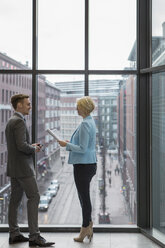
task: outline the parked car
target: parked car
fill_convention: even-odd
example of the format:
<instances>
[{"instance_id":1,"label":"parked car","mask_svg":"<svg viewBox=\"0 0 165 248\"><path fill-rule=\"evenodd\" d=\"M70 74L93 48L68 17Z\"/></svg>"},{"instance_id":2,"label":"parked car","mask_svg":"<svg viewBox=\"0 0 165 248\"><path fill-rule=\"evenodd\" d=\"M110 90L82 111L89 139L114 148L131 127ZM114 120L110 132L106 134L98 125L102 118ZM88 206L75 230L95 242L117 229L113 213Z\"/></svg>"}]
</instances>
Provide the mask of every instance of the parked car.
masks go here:
<instances>
[{"instance_id":1,"label":"parked car","mask_svg":"<svg viewBox=\"0 0 165 248\"><path fill-rule=\"evenodd\" d=\"M99 215L99 224L110 224L110 218L109 213L101 213L97 214Z\"/></svg>"},{"instance_id":2,"label":"parked car","mask_svg":"<svg viewBox=\"0 0 165 248\"><path fill-rule=\"evenodd\" d=\"M98 180L99 190L103 190L104 186L104 182L103 178L98 178Z\"/></svg>"},{"instance_id":3,"label":"parked car","mask_svg":"<svg viewBox=\"0 0 165 248\"><path fill-rule=\"evenodd\" d=\"M40 211L47 211L49 207L49 201L47 196L42 195L41 197L40 195L40 200L38 208Z\"/></svg>"},{"instance_id":4,"label":"parked car","mask_svg":"<svg viewBox=\"0 0 165 248\"><path fill-rule=\"evenodd\" d=\"M48 187L48 191L50 191L54 198L55 195L56 196L58 189L58 188L53 185L51 185Z\"/></svg>"},{"instance_id":5,"label":"parked car","mask_svg":"<svg viewBox=\"0 0 165 248\"><path fill-rule=\"evenodd\" d=\"M53 192L49 191L45 191L44 196L47 196L49 201L49 203L51 203L53 196Z\"/></svg>"},{"instance_id":6,"label":"parked car","mask_svg":"<svg viewBox=\"0 0 165 248\"><path fill-rule=\"evenodd\" d=\"M49 192L49 193L53 199L54 195L54 191L50 190L47 190L47 192Z\"/></svg>"},{"instance_id":7,"label":"parked car","mask_svg":"<svg viewBox=\"0 0 165 248\"><path fill-rule=\"evenodd\" d=\"M60 185L58 180L55 179L51 181L51 185L55 185L59 190L59 187Z\"/></svg>"}]
</instances>

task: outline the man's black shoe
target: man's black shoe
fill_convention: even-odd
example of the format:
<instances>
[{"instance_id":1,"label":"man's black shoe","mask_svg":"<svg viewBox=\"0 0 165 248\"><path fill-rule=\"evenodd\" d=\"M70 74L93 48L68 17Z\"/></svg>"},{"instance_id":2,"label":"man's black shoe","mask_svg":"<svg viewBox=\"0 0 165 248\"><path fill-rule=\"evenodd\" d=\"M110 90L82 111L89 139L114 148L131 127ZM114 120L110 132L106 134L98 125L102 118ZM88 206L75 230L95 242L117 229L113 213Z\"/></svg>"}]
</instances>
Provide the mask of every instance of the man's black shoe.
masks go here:
<instances>
[{"instance_id":1,"label":"man's black shoe","mask_svg":"<svg viewBox=\"0 0 165 248\"><path fill-rule=\"evenodd\" d=\"M9 240L9 244L13 244L22 242L26 242L29 241L29 238L25 237L21 234L17 236L16 236L13 238L10 237Z\"/></svg>"},{"instance_id":2,"label":"man's black shoe","mask_svg":"<svg viewBox=\"0 0 165 248\"><path fill-rule=\"evenodd\" d=\"M29 242L29 246L36 246L43 247L47 247L51 246L55 244L54 242L47 242L43 237L39 236L38 236L36 240L30 241Z\"/></svg>"}]
</instances>

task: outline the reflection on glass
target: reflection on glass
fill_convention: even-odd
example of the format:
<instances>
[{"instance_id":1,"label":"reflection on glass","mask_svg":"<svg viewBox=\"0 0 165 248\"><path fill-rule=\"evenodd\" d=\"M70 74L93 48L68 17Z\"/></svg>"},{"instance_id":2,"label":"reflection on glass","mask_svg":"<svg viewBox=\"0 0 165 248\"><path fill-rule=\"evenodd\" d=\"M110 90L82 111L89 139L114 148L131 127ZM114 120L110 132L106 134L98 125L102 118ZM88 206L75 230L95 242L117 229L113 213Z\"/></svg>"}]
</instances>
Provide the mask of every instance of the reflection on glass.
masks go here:
<instances>
[{"instance_id":1,"label":"reflection on glass","mask_svg":"<svg viewBox=\"0 0 165 248\"><path fill-rule=\"evenodd\" d=\"M38 65L39 69L84 69L84 6L84 1L70 0L60 0L56 1L52 0L39 0L39 5L38 38Z\"/></svg>"},{"instance_id":2,"label":"reflection on glass","mask_svg":"<svg viewBox=\"0 0 165 248\"><path fill-rule=\"evenodd\" d=\"M165 179L164 181L165 175L165 163L164 165L165 157L165 136L164 132L165 128L165 73L161 73L152 75L152 190L153 222L153 227L162 232L165 233Z\"/></svg>"},{"instance_id":3,"label":"reflection on glass","mask_svg":"<svg viewBox=\"0 0 165 248\"><path fill-rule=\"evenodd\" d=\"M156 66L163 65L165 64L165 18L164 14L165 10L165 1L163 0L152 0L152 66Z\"/></svg>"},{"instance_id":4,"label":"reflection on glass","mask_svg":"<svg viewBox=\"0 0 165 248\"><path fill-rule=\"evenodd\" d=\"M89 0L89 37L90 35L89 44L89 68L92 69L136 69L135 65L131 62L133 58L129 55L134 45L136 46L136 2L135 0L118 0L114 1L104 0ZM134 55L134 59L136 56L136 47L135 46Z\"/></svg>"},{"instance_id":5,"label":"reflection on glass","mask_svg":"<svg viewBox=\"0 0 165 248\"><path fill-rule=\"evenodd\" d=\"M0 224L8 223L8 208L10 192L10 186L9 179L6 175L7 161L7 149L5 135L5 130L8 120L13 114L13 110L10 103L10 99L13 95L21 93L29 95L32 100L32 76L23 74L0 74ZM26 201L25 196L21 203L18 213L19 222L23 223L24 218L23 211L26 211ZM28 129L31 137L32 126L31 119L31 114L28 116L26 116L26 124ZM6 63L10 65L10 59L5 58Z\"/></svg>"},{"instance_id":6,"label":"reflection on glass","mask_svg":"<svg viewBox=\"0 0 165 248\"><path fill-rule=\"evenodd\" d=\"M18 0L14 1L6 0L0 0L0 28L1 32L0 51L0 69L23 69L25 70L31 68L32 56L32 1L26 0Z\"/></svg>"},{"instance_id":7,"label":"reflection on glass","mask_svg":"<svg viewBox=\"0 0 165 248\"><path fill-rule=\"evenodd\" d=\"M136 210L137 206L136 199L136 77L132 75L128 76L91 76L89 83L89 94L95 101L97 106L95 110L94 116L97 128L97 149L98 167L95 190L95 194L97 205L95 203L95 211L94 222L98 224L131 224L136 223Z\"/></svg>"}]
</instances>

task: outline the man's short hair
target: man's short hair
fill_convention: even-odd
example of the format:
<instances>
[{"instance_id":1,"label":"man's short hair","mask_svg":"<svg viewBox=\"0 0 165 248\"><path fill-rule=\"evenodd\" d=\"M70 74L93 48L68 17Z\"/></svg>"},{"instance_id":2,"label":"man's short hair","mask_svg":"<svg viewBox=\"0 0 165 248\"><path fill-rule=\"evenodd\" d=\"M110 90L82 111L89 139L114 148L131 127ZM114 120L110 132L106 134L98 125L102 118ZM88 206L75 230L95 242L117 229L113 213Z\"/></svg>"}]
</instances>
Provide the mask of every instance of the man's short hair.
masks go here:
<instances>
[{"instance_id":1,"label":"man's short hair","mask_svg":"<svg viewBox=\"0 0 165 248\"><path fill-rule=\"evenodd\" d=\"M11 103L14 109L16 110L17 106L17 104L20 102L24 102L22 101L26 98L29 98L29 95L21 94L16 94L18 95L13 95L11 98Z\"/></svg>"}]
</instances>

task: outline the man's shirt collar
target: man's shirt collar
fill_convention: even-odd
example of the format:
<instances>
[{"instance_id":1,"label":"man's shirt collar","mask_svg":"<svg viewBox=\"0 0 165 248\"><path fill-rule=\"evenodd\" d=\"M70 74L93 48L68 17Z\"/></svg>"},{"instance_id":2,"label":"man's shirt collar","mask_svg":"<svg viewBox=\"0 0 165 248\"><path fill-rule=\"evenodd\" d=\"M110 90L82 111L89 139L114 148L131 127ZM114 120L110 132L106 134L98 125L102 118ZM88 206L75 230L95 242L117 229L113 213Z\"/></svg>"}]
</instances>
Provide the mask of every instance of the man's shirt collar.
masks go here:
<instances>
[{"instance_id":1,"label":"man's shirt collar","mask_svg":"<svg viewBox=\"0 0 165 248\"><path fill-rule=\"evenodd\" d=\"M21 113L16 111L15 113L21 117L25 120L25 116Z\"/></svg>"}]
</instances>

